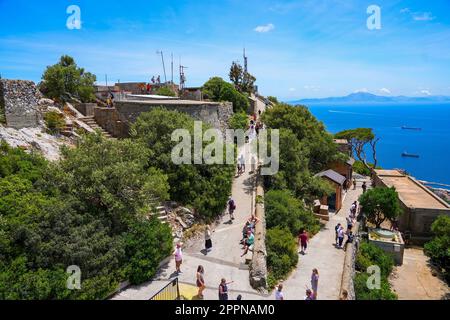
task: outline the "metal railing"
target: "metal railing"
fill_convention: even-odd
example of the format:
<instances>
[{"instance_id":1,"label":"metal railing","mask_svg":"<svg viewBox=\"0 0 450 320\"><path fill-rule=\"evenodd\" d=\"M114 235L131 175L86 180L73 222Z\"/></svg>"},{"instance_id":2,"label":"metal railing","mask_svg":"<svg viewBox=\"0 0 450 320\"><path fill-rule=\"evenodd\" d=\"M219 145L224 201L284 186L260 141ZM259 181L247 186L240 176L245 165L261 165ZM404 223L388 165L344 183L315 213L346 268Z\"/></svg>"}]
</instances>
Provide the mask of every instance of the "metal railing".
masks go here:
<instances>
[{"instance_id":1,"label":"metal railing","mask_svg":"<svg viewBox=\"0 0 450 320\"><path fill-rule=\"evenodd\" d=\"M164 287L157 293L150 298L149 300L180 300L180 294L179 287L178 278L176 278L173 280Z\"/></svg>"}]
</instances>

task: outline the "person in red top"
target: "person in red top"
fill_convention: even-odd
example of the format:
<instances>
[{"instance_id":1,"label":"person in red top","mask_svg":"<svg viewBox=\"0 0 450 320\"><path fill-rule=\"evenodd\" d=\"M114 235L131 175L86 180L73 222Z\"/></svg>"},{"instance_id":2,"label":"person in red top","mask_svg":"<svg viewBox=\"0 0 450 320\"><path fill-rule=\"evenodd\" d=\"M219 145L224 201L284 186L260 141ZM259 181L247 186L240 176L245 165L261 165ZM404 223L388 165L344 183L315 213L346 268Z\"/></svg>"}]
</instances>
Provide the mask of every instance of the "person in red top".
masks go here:
<instances>
[{"instance_id":1,"label":"person in red top","mask_svg":"<svg viewBox=\"0 0 450 320\"><path fill-rule=\"evenodd\" d=\"M308 235L305 229L302 229L302 230L299 236L299 245L301 249L300 253L304 255L306 252L308 241Z\"/></svg>"}]
</instances>

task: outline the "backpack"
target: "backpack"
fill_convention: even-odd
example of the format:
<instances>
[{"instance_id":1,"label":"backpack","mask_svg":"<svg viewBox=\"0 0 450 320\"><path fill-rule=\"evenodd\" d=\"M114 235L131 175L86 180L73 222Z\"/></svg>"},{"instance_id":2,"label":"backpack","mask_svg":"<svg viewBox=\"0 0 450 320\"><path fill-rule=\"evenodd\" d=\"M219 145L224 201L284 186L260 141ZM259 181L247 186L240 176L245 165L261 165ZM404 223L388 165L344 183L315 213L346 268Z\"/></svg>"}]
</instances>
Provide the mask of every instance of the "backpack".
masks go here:
<instances>
[{"instance_id":1,"label":"backpack","mask_svg":"<svg viewBox=\"0 0 450 320\"><path fill-rule=\"evenodd\" d=\"M229 205L232 210L236 209L236 206L234 200L230 200L229 203Z\"/></svg>"}]
</instances>

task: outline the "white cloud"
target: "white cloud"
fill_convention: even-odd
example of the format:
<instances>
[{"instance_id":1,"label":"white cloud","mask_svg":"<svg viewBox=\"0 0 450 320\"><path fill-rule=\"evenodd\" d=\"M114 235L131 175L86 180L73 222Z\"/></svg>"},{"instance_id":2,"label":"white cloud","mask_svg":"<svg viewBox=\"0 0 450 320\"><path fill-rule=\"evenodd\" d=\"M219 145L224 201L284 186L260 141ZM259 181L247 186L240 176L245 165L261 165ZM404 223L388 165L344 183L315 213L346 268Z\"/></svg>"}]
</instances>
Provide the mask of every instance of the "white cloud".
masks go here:
<instances>
[{"instance_id":1,"label":"white cloud","mask_svg":"<svg viewBox=\"0 0 450 320\"><path fill-rule=\"evenodd\" d=\"M369 92L367 88L363 88L358 90L357 90L352 93L368 93Z\"/></svg>"},{"instance_id":2,"label":"white cloud","mask_svg":"<svg viewBox=\"0 0 450 320\"><path fill-rule=\"evenodd\" d=\"M417 12L419 13L415 13L412 15L414 20L417 21L431 21L435 19L435 17L431 14L433 13L427 12Z\"/></svg>"},{"instance_id":3,"label":"white cloud","mask_svg":"<svg viewBox=\"0 0 450 320\"><path fill-rule=\"evenodd\" d=\"M411 12L409 8L404 8L400 10L400 13L410 13Z\"/></svg>"},{"instance_id":4,"label":"white cloud","mask_svg":"<svg viewBox=\"0 0 450 320\"><path fill-rule=\"evenodd\" d=\"M379 89L380 92L386 94L391 94L391 91L389 89L385 88L383 88Z\"/></svg>"},{"instance_id":5,"label":"white cloud","mask_svg":"<svg viewBox=\"0 0 450 320\"><path fill-rule=\"evenodd\" d=\"M275 29L275 27L272 23L268 23L270 24L258 26L253 30L260 33L265 33L271 31Z\"/></svg>"},{"instance_id":6,"label":"white cloud","mask_svg":"<svg viewBox=\"0 0 450 320\"><path fill-rule=\"evenodd\" d=\"M319 91L320 87L319 86L311 85L306 85L303 87L305 90L318 91Z\"/></svg>"},{"instance_id":7,"label":"white cloud","mask_svg":"<svg viewBox=\"0 0 450 320\"><path fill-rule=\"evenodd\" d=\"M296 90L296 88L289 88L290 93L291 92L295 92Z\"/></svg>"},{"instance_id":8,"label":"white cloud","mask_svg":"<svg viewBox=\"0 0 450 320\"><path fill-rule=\"evenodd\" d=\"M431 96L431 92L428 90L421 90L420 93L425 94L423 95Z\"/></svg>"}]
</instances>

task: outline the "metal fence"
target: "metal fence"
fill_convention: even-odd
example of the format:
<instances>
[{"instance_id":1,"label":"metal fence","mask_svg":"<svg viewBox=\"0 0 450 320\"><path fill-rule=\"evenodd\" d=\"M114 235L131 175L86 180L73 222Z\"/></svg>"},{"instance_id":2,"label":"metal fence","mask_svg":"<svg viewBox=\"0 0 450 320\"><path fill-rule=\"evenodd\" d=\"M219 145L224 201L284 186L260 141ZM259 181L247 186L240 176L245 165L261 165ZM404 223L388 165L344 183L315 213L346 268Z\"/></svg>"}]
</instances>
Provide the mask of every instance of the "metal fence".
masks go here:
<instances>
[{"instance_id":1,"label":"metal fence","mask_svg":"<svg viewBox=\"0 0 450 320\"><path fill-rule=\"evenodd\" d=\"M168 284L152 297L148 300L180 300L180 294L179 287L178 278L176 278Z\"/></svg>"}]
</instances>

